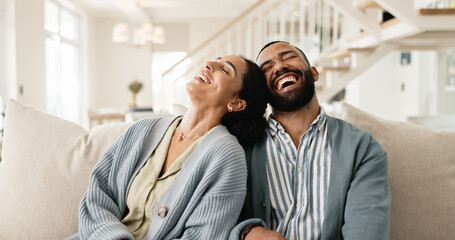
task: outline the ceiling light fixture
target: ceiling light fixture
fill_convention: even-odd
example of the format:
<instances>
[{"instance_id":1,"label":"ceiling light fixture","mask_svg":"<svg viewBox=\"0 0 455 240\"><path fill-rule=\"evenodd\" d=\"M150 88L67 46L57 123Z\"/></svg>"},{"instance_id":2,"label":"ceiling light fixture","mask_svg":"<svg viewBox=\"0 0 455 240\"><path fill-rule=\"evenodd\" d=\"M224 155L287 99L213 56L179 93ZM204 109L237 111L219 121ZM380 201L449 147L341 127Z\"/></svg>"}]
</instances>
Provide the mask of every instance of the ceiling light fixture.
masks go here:
<instances>
[{"instance_id":1,"label":"ceiling light fixture","mask_svg":"<svg viewBox=\"0 0 455 240\"><path fill-rule=\"evenodd\" d=\"M135 28L133 33L132 40L132 44L139 47L154 43L157 44L163 44L166 42L165 37L165 31L164 27L160 26L155 26L151 23L146 23L141 26ZM112 42L117 43L127 44L130 40L130 36L129 27L126 23L118 23L113 27L112 38Z\"/></svg>"}]
</instances>

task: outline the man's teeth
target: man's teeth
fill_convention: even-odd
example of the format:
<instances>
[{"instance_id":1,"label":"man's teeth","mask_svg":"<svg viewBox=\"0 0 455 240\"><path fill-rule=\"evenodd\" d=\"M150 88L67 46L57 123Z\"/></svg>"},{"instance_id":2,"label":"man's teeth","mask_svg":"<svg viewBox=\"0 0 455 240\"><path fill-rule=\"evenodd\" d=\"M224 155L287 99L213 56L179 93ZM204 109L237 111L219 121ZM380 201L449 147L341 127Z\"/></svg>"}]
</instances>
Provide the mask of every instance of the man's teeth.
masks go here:
<instances>
[{"instance_id":1,"label":"man's teeth","mask_svg":"<svg viewBox=\"0 0 455 240\"><path fill-rule=\"evenodd\" d=\"M278 90L282 89L284 84L290 82L293 84L297 82L296 78L294 77L296 76L287 76L289 77L285 77L285 78L280 80L277 87Z\"/></svg>"},{"instance_id":2,"label":"man's teeth","mask_svg":"<svg viewBox=\"0 0 455 240\"><path fill-rule=\"evenodd\" d=\"M211 83L208 78L204 75L200 73L199 73L195 76L199 78L204 82L210 84Z\"/></svg>"}]
</instances>

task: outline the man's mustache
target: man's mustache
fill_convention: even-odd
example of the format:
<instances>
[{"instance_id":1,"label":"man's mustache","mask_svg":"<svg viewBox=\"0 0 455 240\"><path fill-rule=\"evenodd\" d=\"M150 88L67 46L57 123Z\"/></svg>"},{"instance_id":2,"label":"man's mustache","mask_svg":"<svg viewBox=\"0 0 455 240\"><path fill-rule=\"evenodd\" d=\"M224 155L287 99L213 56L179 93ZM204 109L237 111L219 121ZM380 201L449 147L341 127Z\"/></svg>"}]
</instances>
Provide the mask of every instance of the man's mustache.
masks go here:
<instances>
[{"instance_id":1,"label":"man's mustache","mask_svg":"<svg viewBox=\"0 0 455 240\"><path fill-rule=\"evenodd\" d=\"M275 86L275 84L276 80L282 76L283 75L289 73L294 73L302 78L303 78L303 72L299 70L295 69L297 70L291 70L288 69L284 70L278 73L271 81L271 86L273 90L273 86Z\"/></svg>"}]
</instances>

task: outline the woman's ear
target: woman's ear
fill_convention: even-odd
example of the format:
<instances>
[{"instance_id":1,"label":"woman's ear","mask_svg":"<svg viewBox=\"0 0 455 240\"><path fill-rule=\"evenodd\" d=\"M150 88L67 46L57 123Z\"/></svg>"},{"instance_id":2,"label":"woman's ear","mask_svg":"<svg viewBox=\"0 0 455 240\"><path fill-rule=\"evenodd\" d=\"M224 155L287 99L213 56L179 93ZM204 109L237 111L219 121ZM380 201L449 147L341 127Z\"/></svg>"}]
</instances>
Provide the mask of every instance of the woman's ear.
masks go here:
<instances>
[{"instance_id":1,"label":"woman's ear","mask_svg":"<svg viewBox=\"0 0 455 240\"><path fill-rule=\"evenodd\" d=\"M244 110L246 108L247 104L245 100L241 99L238 99L234 100L228 104L228 109L232 109L233 112L240 111Z\"/></svg>"}]
</instances>

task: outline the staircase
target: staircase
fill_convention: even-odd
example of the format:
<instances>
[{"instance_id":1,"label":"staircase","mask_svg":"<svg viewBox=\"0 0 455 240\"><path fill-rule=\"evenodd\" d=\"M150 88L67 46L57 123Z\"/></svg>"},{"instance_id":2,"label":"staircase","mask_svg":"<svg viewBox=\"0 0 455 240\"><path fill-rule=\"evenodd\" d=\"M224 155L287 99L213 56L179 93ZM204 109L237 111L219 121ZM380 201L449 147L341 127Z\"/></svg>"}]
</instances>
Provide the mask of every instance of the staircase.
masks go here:
<instances>
[{"instance_id":1,"label":"staircase","mask_svg":"<svg viewBox=\"0 0 455 240\"><path fill-rule=\"evenodd\" d=\"M276 40L288 41L302 49L310 61L320 71L320 79L316 84L319 100L323 102L327 102L344 89L347 84L361 74L379 60L393 50L433 49L443 47L455 47L455 16L452 9L416 9L414 0L260 0L194 50L168 70L163 73L161 83L165 85L161 93L169 106L161 106L167 109L172 102L184 105L189 104L184 85L187 79L191 79L198 69L206 60L225 55L236 54L255 60L257 54L261 47L268 42ZM173 95L173 99L168 98Z\"/></svg>"}]
</instances>

